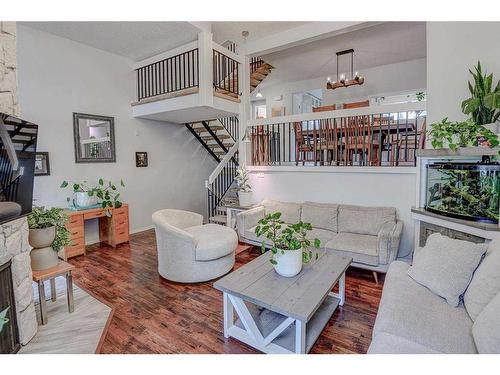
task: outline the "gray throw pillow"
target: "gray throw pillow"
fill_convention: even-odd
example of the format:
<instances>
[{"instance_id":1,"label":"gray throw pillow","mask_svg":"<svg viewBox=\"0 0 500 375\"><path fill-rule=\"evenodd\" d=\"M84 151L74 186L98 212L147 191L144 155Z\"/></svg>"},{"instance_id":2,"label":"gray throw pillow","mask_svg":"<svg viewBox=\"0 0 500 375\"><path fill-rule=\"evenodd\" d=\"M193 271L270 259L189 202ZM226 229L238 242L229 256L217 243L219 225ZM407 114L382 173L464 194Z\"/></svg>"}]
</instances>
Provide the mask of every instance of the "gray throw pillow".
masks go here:
<instances>
[{"instance_id":1,"label":"gray throw pillow","mask_svg":"<svg viewBox=\"0 0 500 375\"><path fill-rule=\"evenodd\" d=\"M477 317L488 304L500 291L500 236L498 236L489 243L487 252L481 263L475 272L471 282L464 295L464 304L467 311L472 320L475 321Z\"/></svg>"},{"instance_id":2,"label":"gray throw pillow","mask_svg":"<svg viewBox=\"0 0 500 375\"><path fill-rule=\"evenodd\" d=\"M486 250L486 246L482 244L475 244L471 242L453 239L442 235L439 233L435 233L428 237L426 244L414 257L413 265L408 270L408 275L418 283L426 287L436 294L444 298L452 306L457 307L460 302L460 298L466 290L472 278L473 273L478 266Z\"/></svg>"},{"instance_id":3,"label":"gray throw pillow","mask_svg":"<svg viewBox=\"0 0 500 375\"><path fill-rule=\"evenodd\" d=\"M493 354L500 354L500 296L499 292L483 310L476 319L472 327L472 332L478 353Z\"/></svg>"}]
</instances>

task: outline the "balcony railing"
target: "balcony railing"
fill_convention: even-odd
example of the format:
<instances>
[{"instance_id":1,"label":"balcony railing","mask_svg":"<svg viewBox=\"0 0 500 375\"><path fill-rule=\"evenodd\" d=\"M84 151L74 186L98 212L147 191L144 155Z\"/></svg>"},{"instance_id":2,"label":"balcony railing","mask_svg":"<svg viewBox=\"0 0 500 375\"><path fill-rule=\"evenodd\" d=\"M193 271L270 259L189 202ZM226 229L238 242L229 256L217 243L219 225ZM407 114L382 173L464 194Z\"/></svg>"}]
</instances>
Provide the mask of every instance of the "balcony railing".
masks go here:
<instances>
[{"instance_id":1,"label":"balcony railing","mask_svg":"<svg viewBox=\"0 0 500 375\"><path fill-rule=\"evenodd\" d=\"M251 149L251 165L300 165L361 166L416 166L416 149L424 148L426 121L425 103L408 103L402 104L322 112L250 121Z\"/></svg>"},{"instance_id":2,"label":"balcony railing","mask_svg":"<svg viewBox=\"0 0 500 375\"><path fill-rule=\"evenodd\" d=\"M191 88L199 87L199 56L198 49L193 49L137 69L137 96L139 101L148 98L164 94L172 93Z\"/></svg>"},{"instance_id":3,"label":"balcony railing","mask_svg":"<svg viewBox=\"0 0 500 375\"><path fill-rule=\"evenodd\" d=\"M252 57L250 61L250 74L254 73L257 70L262 66L265 64L261 57Z\"/></svg>"},{"instance_id":4,"label":"balcony railing","mask_svg":"<svg viewBox=\"0 0 500 375\"><path fill-rule=\"evenodd\" d=\"M214 49L213 52L213 85L216 92L238 98L240 94L239 87L239 62L220 52Z\"/></svg>"}]
</instances>

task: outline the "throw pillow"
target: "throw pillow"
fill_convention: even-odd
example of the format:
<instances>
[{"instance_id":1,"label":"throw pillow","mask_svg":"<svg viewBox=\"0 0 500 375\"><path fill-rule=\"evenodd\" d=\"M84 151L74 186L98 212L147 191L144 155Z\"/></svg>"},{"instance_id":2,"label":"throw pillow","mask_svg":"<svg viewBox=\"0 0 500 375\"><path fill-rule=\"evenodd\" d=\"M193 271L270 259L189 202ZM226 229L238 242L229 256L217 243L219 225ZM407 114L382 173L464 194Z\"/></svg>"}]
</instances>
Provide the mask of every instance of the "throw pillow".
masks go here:
<instances>
[{"instance_id":1,"label":"throw pillow","mask_svg":"<svg viewBox=\"0 0 500 375\"><path fill-rule=\"evenodd\" d=\"M472 327L472 332L478 353L493 354L500 354L500 321L499 317L500 305L500 293L498 293L489 303L477 317Z\"/></svg>"},{"instance_id":2,"label":"throw pillow","mask_svg":"<svg viewBox=\"0 0 500 375\"><path fill-rule=\"evenodd\" d=\"M483 260L475 272L471 282L464 296L464 304L467 311L473 322L481 312L488 304L500 291L500 236L498 236L489 243L487 252Z\"/></svg>"},{"instance_id":3,"label":"throw pillow","mask_svg":"<svg viewBox=\"0 0 500 375\"><path fill-rule=\"evenodd\" d=\"M455 307L459 305L461 296L467 288L471 280L474 271L478 266L486 250L485 246L481 244L475 244L471 242L453 239L442 235L439 233L435 233L428 237L426 244L416 255L414 259L413 264L408 270L408 275L418 283L426 287L436 294L446 299L449 304Z\"/></svg>"}]
</instances>

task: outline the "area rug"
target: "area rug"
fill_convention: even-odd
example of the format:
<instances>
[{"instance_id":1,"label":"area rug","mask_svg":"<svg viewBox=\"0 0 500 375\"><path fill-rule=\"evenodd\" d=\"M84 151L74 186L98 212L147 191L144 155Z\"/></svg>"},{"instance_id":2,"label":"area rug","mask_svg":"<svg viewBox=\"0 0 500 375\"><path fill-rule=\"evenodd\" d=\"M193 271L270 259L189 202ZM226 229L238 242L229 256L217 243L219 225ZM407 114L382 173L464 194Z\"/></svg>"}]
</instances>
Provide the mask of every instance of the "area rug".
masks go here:
<instances>
[{"instance_id":1,"label":"area rug","mask_svg":"<svg viewBox=\"0 0 500 375\"><path fill-rule=\"evenodd\" d=\"M45 286L47 301L47 311L48 323L44 325L39 325L37 334L27 345L21 348L19 354L89 354L96 353L102 336L106 329L108 321L111 317L112 309L92 296L84 290L73 284L74 294L74 312L69 314L67 304L65 277L57 277L56 282L57 298L55 302L50 301L50 283L46 281ZM38 301L38 289L34 283L34 295L38 321L40 317Z\"/></svg>"}]
</instances>

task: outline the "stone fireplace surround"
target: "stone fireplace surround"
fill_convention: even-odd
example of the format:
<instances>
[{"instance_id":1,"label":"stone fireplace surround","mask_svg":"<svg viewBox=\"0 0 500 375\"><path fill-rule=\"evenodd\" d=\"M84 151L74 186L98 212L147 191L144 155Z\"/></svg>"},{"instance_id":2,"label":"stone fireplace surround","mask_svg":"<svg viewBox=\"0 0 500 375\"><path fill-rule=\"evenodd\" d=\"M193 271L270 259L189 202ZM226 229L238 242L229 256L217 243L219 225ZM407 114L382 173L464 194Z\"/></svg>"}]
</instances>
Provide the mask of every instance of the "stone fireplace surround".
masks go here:
<instances>
[{"instance_id":1,"label":"stone fireplace surround","mask_svg":"<svg viewBox=\"0 0 500 375\"><path fill-rule=\"evenodd\" d=\"M17 316L17 320L19 331L19 338L22 345L26 345L33 337L37 331L38 326L33 298L32 279L32 274L30 256L30 252L31 248L28 242L28 236L29 230L26 218L20 218L13 221L0 225L0 265L7 263L10 259L12 262L11 267Z\"/></svg>"}]
</instances>

